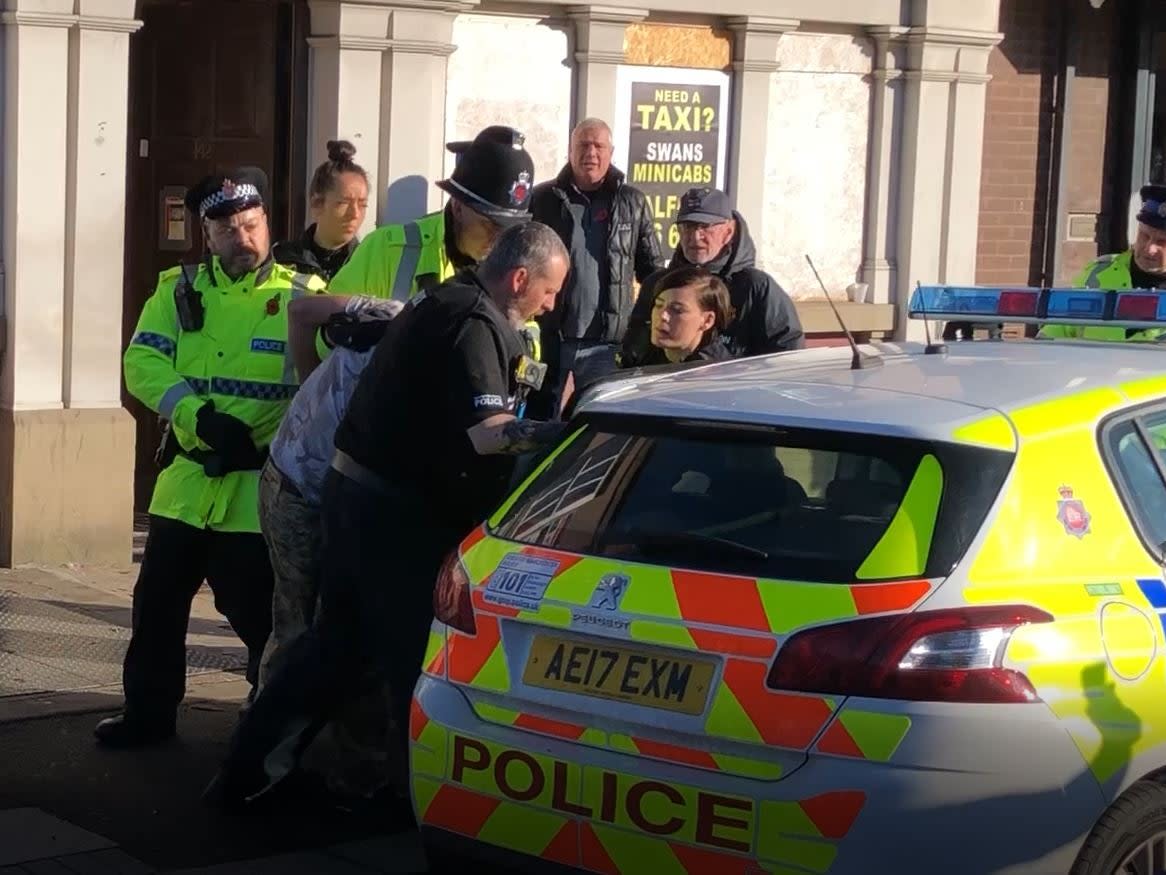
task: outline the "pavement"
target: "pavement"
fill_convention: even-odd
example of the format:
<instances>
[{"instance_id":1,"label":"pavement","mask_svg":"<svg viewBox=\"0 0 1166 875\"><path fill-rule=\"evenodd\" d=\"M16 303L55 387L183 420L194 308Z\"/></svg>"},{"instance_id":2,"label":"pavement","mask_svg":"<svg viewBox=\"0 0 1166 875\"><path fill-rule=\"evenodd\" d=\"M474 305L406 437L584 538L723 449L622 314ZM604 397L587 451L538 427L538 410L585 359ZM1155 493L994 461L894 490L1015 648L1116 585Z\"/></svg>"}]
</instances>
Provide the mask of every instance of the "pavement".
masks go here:
<instances>
[{"instance_id":1,"label":"pavement","mask_svg":"<svg viewBox=\"0 0 1166 875\"><path fill-rule=\"evenodd\" d=\"M119 710L121 660L129 638L131 593L138 568L112 569L71 567L0 569L0 875L135 875L148 872L197 875L415 873L428 871L413 824L388 812L347 813L328 807L309 797L267 815L226 815L202 806L199 796L217 767L247 691L244 649L226 622L216 612L208 589L196 596L189 629L187 696L179 715L178 738L162 746L138 752L112 752L96 747L91 731L98 720Z\"/></svg>"}]
</instances>

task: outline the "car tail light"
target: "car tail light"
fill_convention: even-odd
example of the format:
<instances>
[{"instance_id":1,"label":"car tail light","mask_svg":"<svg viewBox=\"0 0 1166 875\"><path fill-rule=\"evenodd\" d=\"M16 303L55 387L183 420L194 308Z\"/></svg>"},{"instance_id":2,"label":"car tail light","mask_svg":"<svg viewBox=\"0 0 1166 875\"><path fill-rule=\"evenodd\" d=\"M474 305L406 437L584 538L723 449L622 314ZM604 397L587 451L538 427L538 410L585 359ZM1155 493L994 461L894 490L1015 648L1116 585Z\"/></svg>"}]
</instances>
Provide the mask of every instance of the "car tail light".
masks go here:
<instances>
[{"instance_id":1,"label":"car tail light","mask_svg":"<svg viewBox=\"0 0 1166 875\"><path fill-rule=\"evenodd\" d=\"M779 690L920 701L979 703L1022 703L1039 701L1035 689L1023 673L1002 667L1003 655L1015 629L1024 624L1052 622L1052 615L1029 606L980 606L869 618L810 629L794 634L780 650L768 676L768 687Z\"/></svg>"},{"instance_id":2,"label":"car tail light","mask_svg":"<svg viewBox=\"0 0 1166 875\"><path fill-rule=\"evenodd\" d=\"M434 591L433 602L434 614L437 620L467 634L476 634L476 622L472 603L469 577L461 561L459 549L455 548L445 559L439 571Z\"/></svg>"}]
</instances>

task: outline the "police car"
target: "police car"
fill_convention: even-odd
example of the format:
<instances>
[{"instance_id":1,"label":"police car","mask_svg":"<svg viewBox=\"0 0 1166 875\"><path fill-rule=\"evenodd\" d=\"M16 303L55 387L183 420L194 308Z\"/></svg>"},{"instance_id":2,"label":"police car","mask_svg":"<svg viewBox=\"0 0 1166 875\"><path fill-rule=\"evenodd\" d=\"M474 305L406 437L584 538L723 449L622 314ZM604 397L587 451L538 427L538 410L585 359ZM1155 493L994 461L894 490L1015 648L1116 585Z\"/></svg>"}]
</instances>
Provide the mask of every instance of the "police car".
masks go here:
<instances>
[{"instance_id":1,"label":"police car","mask_svg":"<svg viewBox=\"0 0 1166 875\"><path fill-rule=\"evenodd\" d=\"M937 345L877 343L863 346L861 361L845 348L814 349L612 381L579 404L569 436L444 564L435 592L436 615L410 722L413 805L434 857L463 852L517 870L678 875L685 873L1152 873L1166 865L1166 455L1166 350L1150 344L1031 340ZM1166 327L1166 295L1075 290L923 287L911 297L911 316L969 321Z\"/></svg>"}]
</instances>

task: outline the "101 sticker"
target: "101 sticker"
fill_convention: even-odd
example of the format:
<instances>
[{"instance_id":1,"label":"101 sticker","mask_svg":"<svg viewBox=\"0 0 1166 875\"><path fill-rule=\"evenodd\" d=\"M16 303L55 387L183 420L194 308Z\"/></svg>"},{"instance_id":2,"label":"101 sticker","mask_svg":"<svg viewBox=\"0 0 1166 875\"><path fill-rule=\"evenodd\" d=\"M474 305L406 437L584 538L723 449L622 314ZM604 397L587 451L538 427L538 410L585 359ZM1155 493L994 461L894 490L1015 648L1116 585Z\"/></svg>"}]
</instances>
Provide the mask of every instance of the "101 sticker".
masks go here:
<instances>
[{"instance_id":1,"label":"101 sticker","mask_svg":"<svg viewBox=\"0 0 1166 875\"><path fill-rule=\"evenodd\" d=\"M504 557L490 577L485 587L484 600L489 603L531 611L537 611L549 585L560 565L559 561L516 553L512 553Z\"/></svg>"}]
</instances>

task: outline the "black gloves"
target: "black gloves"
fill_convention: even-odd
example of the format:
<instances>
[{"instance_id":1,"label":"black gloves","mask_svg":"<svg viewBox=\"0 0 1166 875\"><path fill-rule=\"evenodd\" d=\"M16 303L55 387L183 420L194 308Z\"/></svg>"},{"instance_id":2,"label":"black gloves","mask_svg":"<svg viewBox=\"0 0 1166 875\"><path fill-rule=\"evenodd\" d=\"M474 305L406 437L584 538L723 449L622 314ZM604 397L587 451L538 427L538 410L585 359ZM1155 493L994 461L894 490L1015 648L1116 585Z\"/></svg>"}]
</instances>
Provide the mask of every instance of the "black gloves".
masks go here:
<instances>
[{"instance_id":1,"label":"black gloves","mask_svg":"<svg viewBox=\"0 0 1166 875\"><path fill-rule=\"evenodd\" d=\"M237 470L253 470L262 466L264 456L255 446L248 426L236 417L216 411L213 401L207 401L196 413L196 434L202 441L210 446L214 452L204 464L205 474L213 477Z\"/></svg>"}]
</instances>

